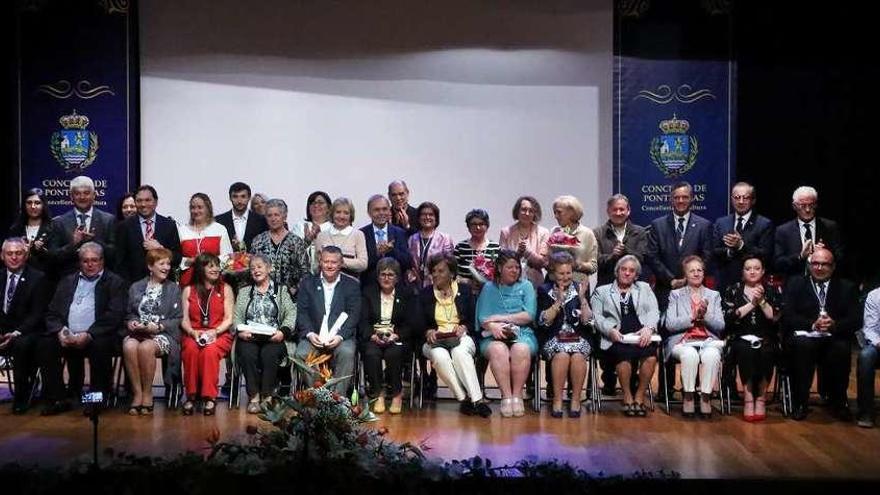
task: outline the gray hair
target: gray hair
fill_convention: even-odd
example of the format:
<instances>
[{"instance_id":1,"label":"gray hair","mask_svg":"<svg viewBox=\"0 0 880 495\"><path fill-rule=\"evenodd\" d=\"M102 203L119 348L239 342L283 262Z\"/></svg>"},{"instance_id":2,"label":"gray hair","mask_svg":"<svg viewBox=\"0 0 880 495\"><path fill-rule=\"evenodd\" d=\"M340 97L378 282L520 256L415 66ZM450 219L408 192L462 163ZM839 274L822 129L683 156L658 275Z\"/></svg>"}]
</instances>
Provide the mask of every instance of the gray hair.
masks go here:
<instances>
[{"instance_id":1,"label":"gray hair","mask_svg":"<svg viewBox=\"0 0 880 495\"><path fill-rule=\"evenodd\" d=\"M265 194L261 193L255 193L252 198L252 200L258 198L264 201L265 202L267 202L269 199Z\"/></svg>"},{"instance_id":2,"label":"gray hair","mask_svg":"<svg viewBox=\"0 0 880 495\"><path fill-rule=\"evenodd\" d=\"M627 206L630 206L630 202L627 196L620 193L618 193L613 195L608 199L606 204L606 208L610 207L617 201L622 201L626 202Z\"/></svg>"},{"instance_id":3,"label":"gray hair","mask_svg":"<svg viewBox=\"0 0 880 495\"><path fill-rule=\"evenodd\" d=\"M800 186L793 192L792 199L793 202L797 202L799 198L804 197L812 197L818 201L818 194L815 188L808 186Z\"/></svg>"},{"instance_id":4,"label":"gray hair","mask_svg":"<svg viewBox=\"0 0 880 495\"><path fill-rule=\"evenodd\" d=\"M640 262L636 256L629 254L620 258L616 263L614 269L615 278L618 273L620 268L624 263L631 262L635 264L636 274L637 278L641 273L642 267Z\"/></svg>"},{"instance_id":5,"label":"gray hair","mask_svg":"<svg viewBox=\"0 0 880 495\"><path fill-rule=\"evenodd\" d=\"M89 251L94 252L102 259L104 258L104 247L99 243L93 241L89 241L81 245L77 250L78 256L81 258L85 253Z\"/></svg>"},{"instance_id":6,"label":"gray hair","mask_svg":"<svg viewBox=\"0 0 880 495\"><path fill-rule=\"evenodd\" d=\"M275 198L267 200L265 206L267 213L269 208L280 208L283 217L286 217L288 213L288 207L285 201L281 199Z\"/></svg>"},{"instance_id":7,"label":"gray hair","mask_svg":"<svg viewBox=\"0 0 880 495\"><path fill-rule=\"evenodd\" d=\"M91 191L95 191L95 187L94 182L90 177L86 176L78 176L70 181L69 192L73 193L75 189L87 189Z\"/></svg>"},{"instance_id":8,"label":"gray hair","mask_svg":"<svg viewBox=\"0 0 880 495\"><path fill-rule=\"evenodd\" d=\"M405 181L401 179L402 180L395 180L388 184L389 195L390 195L390 191L393 186L396 185L401 185L408 193L409 191L408 187Z\"/></svg>"},{"instance_id":9,"label":"gray hair","mask_svg":"<svg viewBox=\"0 0 880 495\"><path fill-rule=\"evenodd\" d=\"M0 249L4 250L10 244L19 244L23 246L27 246L26 240L22 237L11 237L4 240Z\"/></svg>"},{"instance_id":10,"label":"gray hair","mask_svg":"<svg viewBox=\"0 0 880 495\"><path fill-rule=\"evenodd\" d=\"M391 257L386 256L378 260L376 267L376 273L377 277L384 271L390 270L394 272L397 277L399 277L401 271L399 262L395 259Z\"/></svg>"},{"instance_id":11,"label":"gray hair","mask_svg":"<svg viewBox=\"0 0 880 495\"><path fill-rule=\"evenodd\" d=\"M267 265L270 269L272 266L272 262L270 258L266 255L262 253L256 253L251 255L251 259L250 260L249 265L251 265L256 261L260 261Z\"/></svg>"},{"instance_id":12,"label":"gray hair","mask_svg":"<svg viewBox=\"0 0 880 495\"><path fill-rule=\"evenodd\" d=\"M367 208L368 212L374 202L380 200L380 199L385 201L389 208L391 204L389 199L385 196L381 194L374 194L368 199L367 206Z\"/></svg>"}]
</instances>

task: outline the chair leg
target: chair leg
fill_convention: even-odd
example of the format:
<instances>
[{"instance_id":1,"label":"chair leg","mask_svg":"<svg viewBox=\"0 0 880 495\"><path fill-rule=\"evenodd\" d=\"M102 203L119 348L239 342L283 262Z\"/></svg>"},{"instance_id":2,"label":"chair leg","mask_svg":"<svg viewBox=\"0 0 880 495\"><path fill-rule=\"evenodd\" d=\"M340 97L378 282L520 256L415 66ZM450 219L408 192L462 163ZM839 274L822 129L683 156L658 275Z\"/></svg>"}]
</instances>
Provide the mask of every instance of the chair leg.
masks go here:
<instances>
[{"instance_id":1,"label":"chair leg","mask_svg":"<svg viewBox=\"0 0 880 495\"><path fill-rule=\"evenodd\" d=\"M541 390L540 378L541 380L540 371L541 370L540 363L540 359L537 355L533 361L533 366L532 375L534 379L532 403L532 407L535 412L540 412L541 406L541 398L540 394Z\"/></svg>"},{"instance_id":2,"label":"chair leg","mask_svg":"<svg viewBox=\"0 0 880 495\"><path fill-rule=\"evenodd\" d=\"M416 365L417 357L414 352L411 359L410 368L410 375L409 398L409 408L412 412L414 404L414 387L416 376Z\"/></svg>"}]
</instances>

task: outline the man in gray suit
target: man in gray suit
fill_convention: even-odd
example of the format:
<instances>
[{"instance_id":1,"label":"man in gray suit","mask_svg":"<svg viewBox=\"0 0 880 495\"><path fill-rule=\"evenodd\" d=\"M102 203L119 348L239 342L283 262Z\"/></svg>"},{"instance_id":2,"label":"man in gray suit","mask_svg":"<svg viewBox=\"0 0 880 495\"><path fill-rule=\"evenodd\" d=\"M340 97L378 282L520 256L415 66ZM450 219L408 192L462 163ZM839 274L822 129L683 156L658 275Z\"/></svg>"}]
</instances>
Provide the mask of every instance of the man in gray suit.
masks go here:
<instances>
[{"instance_id":1,"label":"man in gray suit","mask_svg":"<svg viewBox=\"0 0 880 495\"><path fill-rule=\"evenodd\" d=\"M332 353L333 377L349 377L335 385L333 389L342 394L347 394L355 364L356 333L360 319L361 296L358 281L341 273L343 258L341 250L335 246L325 246L320 252L320 275L306 277L301 283L298 293L296 329L300 339L297 345L296 356L304 361L310 352L321 353ZM322 339L320 334L325 316L327 314L327 328L331 329L343 313L347 315L336 335L327 339Z\"/></svg>"},{"instance_id":2,"label":"man in gray suit","mask_svg":"<svg viewBox=\"0 0 880 495\"><path fill-rule=\"evenodd\" d=\"M94 181L86 176L78 176L70 181L70 198L74 205L73 209L53 219L53 227L55 235L50 238L49 252L59 276L63 276L76 272L79 268L78 249L86 242L96 242L102 245L105 259L112 260L115 246L115 216L94 207L96 196Z\"/></svg>"}]
</instances>

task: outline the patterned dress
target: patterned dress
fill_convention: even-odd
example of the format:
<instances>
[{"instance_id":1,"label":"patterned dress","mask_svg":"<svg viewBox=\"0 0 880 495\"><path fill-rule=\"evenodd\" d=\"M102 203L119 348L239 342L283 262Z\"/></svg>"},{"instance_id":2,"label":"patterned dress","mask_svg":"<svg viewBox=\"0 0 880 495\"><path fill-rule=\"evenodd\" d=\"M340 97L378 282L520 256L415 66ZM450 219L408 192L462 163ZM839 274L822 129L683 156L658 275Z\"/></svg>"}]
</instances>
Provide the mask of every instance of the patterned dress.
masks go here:
<instances>
[{"instance_id":1,"label":"patterned dress","mask_svg":"<svg viewBox=\"0 0 880 495\"><path fill-rule=\"evenodd\" d=\"M256 235L251 244L251 254L262 254L268 257L272 263L271 277L274 282L294 290L298 288L300 280L309 273L310 263L308 252L308 245L303 239L291 232L287 233L280 243L275 244L269 231Z\"/></svg>"}]
</instances>

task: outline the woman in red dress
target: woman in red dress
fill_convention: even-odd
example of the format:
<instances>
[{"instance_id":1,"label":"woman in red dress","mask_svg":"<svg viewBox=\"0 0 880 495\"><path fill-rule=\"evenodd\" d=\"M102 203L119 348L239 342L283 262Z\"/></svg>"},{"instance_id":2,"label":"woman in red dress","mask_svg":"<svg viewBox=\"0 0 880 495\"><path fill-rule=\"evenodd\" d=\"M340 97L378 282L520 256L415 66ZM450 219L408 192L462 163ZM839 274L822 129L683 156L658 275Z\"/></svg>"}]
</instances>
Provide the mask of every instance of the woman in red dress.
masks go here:
<instances>
[{"instance_id":1,"label":"woman in red dress","mask_svg":"<svg viewBox=\"0 0 880 495\"><path fill-rule=\"evenodd\" d=\"M231 350L233 339L230 329L233 317L234 297L231 287L222 281L219 258L212 254L202 253L196 257L192 265L192 283L183 289L182 296L181 347L184 383L187 399L183 406L183 415L191 415L195 409L195 401L199 398L204 402L203 411L206 416L214 415L216 405L215 401L218 391L218 386L220 362Z\"/></svg>"},{"instance_id":2,"label":"woman in red dress","mask_svg":"<svg viewBox=\"0 0 880 495\"><path fill-rule=\"evenodd\" d=\"M214 220L211 200L205 193L195 193L191 198L189 203L190 219L189 223L185 225L178 225L178 229L182 254L180 284L183 288L191 284L192 274L191 266L194 260L199 254L206 253L217 256L222 264L233 251L226 228Z\"/></svg>"}]
</instances>

